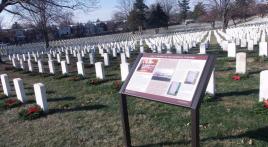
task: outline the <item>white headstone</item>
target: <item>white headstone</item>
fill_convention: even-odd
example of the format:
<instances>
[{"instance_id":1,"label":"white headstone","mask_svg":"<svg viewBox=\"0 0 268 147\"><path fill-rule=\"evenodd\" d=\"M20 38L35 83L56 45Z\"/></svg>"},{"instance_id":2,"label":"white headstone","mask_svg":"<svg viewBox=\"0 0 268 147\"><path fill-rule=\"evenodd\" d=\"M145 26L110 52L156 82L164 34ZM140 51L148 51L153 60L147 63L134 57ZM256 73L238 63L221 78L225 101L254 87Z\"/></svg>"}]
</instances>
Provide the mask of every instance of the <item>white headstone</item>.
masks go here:
<instances>
[{"instance_id":1,"label":"white headstone","mask_svg":"<svg viewBox=\"0 0 268 147\"><path fill-rule=\"evenodd\" d=\"M2 86L3 87L3 91L6 96L10 96L11 95L11 91L8 75L6 74L2 74L1 76L0 74Z\"/></svg>"},{"instance_id":2,"label":"white headstone","mask_svg":"<svg viewBox=\"0 0 268 147\"><path fill-rule=\"evenodd\" d=\"M96 62L95 65L96 77L99 79L104 79L105 78L104 71L104 67L102 62Z\"/></svg>"},{"instance_id":3,"label":"white headstone","mask_svg":"<svg viewBox=\"0 0 268 147\"><path fill-rule=\"evenodd\" d=\"M77 61L82 61L82 57L80 53L78 53L77 56Z\"/></svg>"},{"instance_id":4,"label":"white headstone","mask_svg":"<svg viewBox=\"0 0 268 147\"><path fill-rule=\"evenodd\" d=\"M48 61L49 69L50 74L55 74L55 72L54 61L52 60L50 60Z\"/></svg>"},{"instance_id":5,"label":"white headstone","mask_svg":"<svg viewBox=\"0 0 268 147\"><path fill-rule=\"evenodd\" d=\"M78 61L77 64L77 66L78 74L81 75L85 76L84 63L82 61Z\"/></svg>"},{"instance_id":6,"label":"white headstone","mask_svg":"<svg viewBox=\"0 0 268 147\"><path fill-rule=\"evenodd\" d=\"M61 63L61 54L57 53L57 62L60 63Z\"/></svg>"},{"instance_id":7,"label":"white headstone","mask_svg":"<svg viewBox=\"0 0 268 147\"><path fill-rule=\"evenodd\" d=\"M31 73L33 70L31 59L28 59L28 69Z\"/></svg>"},{"instance_id":8,"label":"white headstone","mask_svg":"<svg viewBox=\"0 0 268 147\"><path fill-rule=\"evenodd\" d=\"M144 53L144 46L140 46L140 53Z\"/></svg>"},{"instance_id":9,"label":"white headstone","mask_svg":"<svg viewBox=\"0 0 268 147\"><path fill-rule=\"evenodd\" d=\"M33 54L34 60L36 63L38 60L38 58L36 54Z\"/></svg>"},{"instance_id":10,"label":"white headstone","mask_svg":"<svg viewBox=\"0 0 268 147\"><path fill-rule=\"evenodd\" d=\"M262 102L264 100L268 100L268 81L267 83L268 79L268 70L264 70L266 71L262 71L260 74L260 88L259 97L259 101Z\"/></svg>"},{"instance_id":11,"label":"white headstone","mask_svg":"<svg viewBox=\"0 0 268 147\"><path fill-rule=\"evenodd\" d=\"M37 105L39 105L44 112L47 113L48 113L48 104L47 100L46 91L45 85L41 83L36 83L38 84L34 84L34 89L36 100Z\"/></svg>"},{"instance_id":12,"label":"white headstone","mask_svg":"<svg viewBox=\"0 0 268 147\"><path fill-rule=\"evenodd\" d=\"M51 54L47 54L48 56L48 60L51 61L52 59L52 55Z\"/></svg>"},{"instance_id":13,"label":"white headstone","mask_svg":"<svg viewBox=\"0 0 268 147\"><path fill-rule=\"evenodd\" d=\"M247 40L245 39L241 39L241 43L240 47L243 48L247 47Z\"/></svg>"},{"instance_id":14,"label":"white headstone","mask_svg":"<svg viewBox=\"0 0 268 147\"><path fill-rule=\"evenodd\" d=\"M120 55L121 59L121 63L126 63L127 62L126 59L125 53L121 53Z\"/></svg>"},{"instance_id":15,"label":"white headstone","mask_svg":"<svg viewBox=\"0 0 268 147\"><path fill-rule=\"evenodd\" d=\"M253 51L254 49L254 44L253 40L249 40L248 43L248 49L249 51Z\"/></svg>"},{"instance_id":16,"label":"white headstone","mask_svg":"<svg viewBox=\"0 0 268 147\"><path fill-rule=\"evenodd\" d=\"M24 62L23 59L18 60L20 61L20 68L24 70L25 68Z\"/></svg>"},{"instance_id":17,"label":"white headstone","mask_svg":"<svg viewBox=\"0 0 268 147\"><path fill-rule=\"evenodd\" d=\"M13 81L16 93L18 100L19 100L23 103L26 103L28 100L27 96L26 98L23 82L23 80L19 78L15 78L17 79L13 79Z\"/></svg>"},{"instance_id":18,"label":"white headstone","mask_svg":"<svg viewBox=\"0 0 268 147\"><path fill-rule=\"evenodd\" d=\"M206 54L206 44L205 43L201 43L200 46L200 54Z\"/></svg>"},{"instance_id":19,"label":"white headstone","mask_svg":"<svg viewBox=\"0 0 268 147\"><path fill-rule=\"evenodd\" d=\"M121 81L125 81L129 73L129 63L122 63L120 64L121 76Z\"/></svg>"},{"instance_id":20,"label":"white headstone","mask_svg":"<svg viewBox=\"0 0 268 147\"><path fill-rule=\"evenodd\" d=\"M38 65L39 73L44 73L44 69L43 64L41 60L38 60Z\"/></svg>"},{"instance_id":21,"label":"white headstone","mask_svg":"<svg viewBox=\"0 0 268 147\"><path fill-rule=\"evenodd\" d=\"M117 53L116 48L112 48L113 57L117 57Z\"/></svg>"},{"instance_id":22,"label":"white headstone","mask_svg":"<svg viewBox=\"0 0 268 147\"><path fill-rule=\"evenodd\" d=\"M131 54L130 52L130 48L126 48L125 51L125 53L127 58L130 58Z\"/></svg>"},{"instance_id":23,"label":"white headstone","mask_svg":"<svg viewBox=\"0 0 268 147\"><path fill-rule=\"evenodd\" d=\"M68 74L68 69L66 61L61 61L61 64L62 74Z\"/></svg>"},{"instance_id":24,"label":"white headstone","mask_svg":"<svg viewBox=\"0 0 268 147\"><path fill-rule=\"evenodd\" d=\"M110 64L109 57L108 53L104 53L104 64L105 66L109 66Z\"/></svg>"},{"instance_id":25,"label":"white headstone","mask_svg":"<svg viewBox=\"0 0 268 147\"><path fill-rule=\"evenodd\" d=\"M259 47L259 56L268 56L267 43L268 42L260 42Z\"/></svg>"},{"instance_id":26,"label":"white headstone","mask_svg":"<svg viewBox=\"0 0 268 147\"><path fill-rule=\"evenodd\" d=\"M245 74L246 73L246 69L247 61L246 63L247 58L246 60L247 56L246 58L246 53L237 53L236 58L236 73L241 74Z\"/></svg>"},{"instance_id":27,"label":"white headstone","mask_svg":"<svg viewBox=\"0 0 268 147\"><path fill-rule=\"evenodd\" d=\"M232 57L235 58L236 56L236 47L235 43L229 43L228 46L228 57Z\"/></svg>"},{"instance_id":28,"label":"white headstone","mask_svg":"<svg viewBox=\"0 0 268 147\"><path fill-rule=\"evenodd\" d=\"M216 92L215 88L216 90L215 86L216 88L215 83L215 76L214 71L213 71L210 78L206 91L206 93L211 94L209 95L215 96L215 90Z\"/></svg>"},{"instance_id":29,"label":"white headstone","mask_svg":"<svg viewBox=\"0 0 268 147\"><path fill-rule=\"evenodd\" d=\"M12 64L14 68L17 68L18 64L17 66L16 58L12 58Z\"/></svg>"},{"instance_id":30,"label":"white headstone","mask_svg":"<svg viewBox=\"0 0 268 147\"><path fill-rule=\"evenodd\" d=\"M69 54L67 54L65 55L66 61L66 62L69 66L70 62L70 59Z\"/></svg>"},{"instance_id":31,"label":"white headstone","mask_svg":"<svg viewBox=\"0 0 268 147\"><path fill-rule=\"evenodd\" d=\"M95 64L95 58L93 54L94 53L89 53L90 64L92 65Z\"/></svg>"},{"instance_id":32,"label":"white headstone","mask_svg":"<svg viewBox=\"0 0 268 147\"><path fill-rule=\"evenodd\" d=\"M189 46L187 42L186 41L183 45L183 51L185 52L189 52Z\"/></svg>"},{"instance_id":33,"label":"white headstone","mask_svg":"<svg viewBox=\"0 0 268 147\"><path fill-rule=\"evenodd\" d=\"M24 61L28 60L26 58L26 56L27 55L23 54L23 61Z\"/></svg>"}]
</instances>

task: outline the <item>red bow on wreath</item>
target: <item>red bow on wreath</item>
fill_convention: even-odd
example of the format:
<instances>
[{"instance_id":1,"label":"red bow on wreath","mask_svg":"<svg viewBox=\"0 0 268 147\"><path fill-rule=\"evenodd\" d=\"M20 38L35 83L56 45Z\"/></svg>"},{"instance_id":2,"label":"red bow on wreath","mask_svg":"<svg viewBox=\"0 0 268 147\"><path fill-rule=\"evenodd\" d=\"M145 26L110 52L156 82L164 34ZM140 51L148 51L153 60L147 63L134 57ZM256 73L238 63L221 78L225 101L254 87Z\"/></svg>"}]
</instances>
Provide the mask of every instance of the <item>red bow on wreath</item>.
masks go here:
<instances>
[{"instance_id":1,"label":"red bow on wreath","mask_svg":"<svg viewBox=\"0 0 268 147\"><path fill-rule=\"evenodd\" d=\"M268 100L264 100L264 107L268 109Z\"/></svg>"},{"instance_id":2,"label":"red bow on wreath","mask_svg":"<svg viewBox=\"0 0 268 147\"><path fill-rule=\"evenodd\" d=\"M241 77L237 75L233 76L232 79L236 81L240 81L241 79Z\"/></svg>"},{"instance_id":3,"label":"red bow on wreath","mask_svg":"<svg viewBox=\"0 0 268 147\"><path fill-rule=\"evenodd\" d=\"M32 114L38 112L40 109L38 107L34 106L32 108L31 106L28 110L28 114Z\"/></svg>"}]
</instances>

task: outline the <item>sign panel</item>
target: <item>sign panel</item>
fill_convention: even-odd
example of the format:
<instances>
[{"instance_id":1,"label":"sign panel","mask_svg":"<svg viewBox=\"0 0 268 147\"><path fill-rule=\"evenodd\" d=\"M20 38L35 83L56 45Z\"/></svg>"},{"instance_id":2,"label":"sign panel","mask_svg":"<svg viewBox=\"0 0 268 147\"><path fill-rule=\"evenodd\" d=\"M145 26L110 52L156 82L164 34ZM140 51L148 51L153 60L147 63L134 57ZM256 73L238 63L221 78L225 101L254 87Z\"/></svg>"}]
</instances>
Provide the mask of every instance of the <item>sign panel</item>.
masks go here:
<instances>
[{"instance_id":1,"label":"sign panel","mask_svg":"<svg viewBox=\"0 0 268 147\"><path fill-rule=\"evenodd\" d=\"M162 102L180 106L191 107L191 106L206 65L209 58L209 56L205 55L179 55L157 54L143 54L139 60L136 66L134 71L131 76L126 83L125 88L121 93L128 95L147 99Z\"/></svg>"}]
</instances>

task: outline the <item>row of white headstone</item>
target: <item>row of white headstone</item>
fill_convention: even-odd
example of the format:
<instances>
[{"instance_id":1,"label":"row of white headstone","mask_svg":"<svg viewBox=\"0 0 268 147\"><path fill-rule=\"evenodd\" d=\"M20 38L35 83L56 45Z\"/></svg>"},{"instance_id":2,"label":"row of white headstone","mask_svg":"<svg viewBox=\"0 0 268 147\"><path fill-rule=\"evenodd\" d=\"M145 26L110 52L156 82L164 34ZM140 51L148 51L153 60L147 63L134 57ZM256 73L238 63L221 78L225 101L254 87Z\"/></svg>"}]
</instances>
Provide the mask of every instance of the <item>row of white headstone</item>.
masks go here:
<instances>
[{"instance_id":1,"label":"row of white headstone","mask_svg":"<svg viewBox=\"0 0 268 147\"><path fill-rule=\"evenodd\" d=\"M40 83L36 83L35 85L34 83L34 91L36 100L36 104L40 106L42 110L46 113L48 112L48 106L46 93L46 89L44 84ZM26 96L24 87L23 80L20 78L16 78L12 80L14 85L16 95L18 100L24 104L28 102L28 97ZM1 82L4 94L8 97L12 96L11 95L11 88L8 76L7 74L2 74L1 76L0 74L1 80Z\"/></svg>"},{"instance_id":2,"label":"row of white headstone","mask_svg":"<svg viewBox=\"0 0 268 147\"><path fill-rule=\"evenodd\" d=\"M107 53L104 53L104 65L103 64L102 62L97 62L95 63L95 59L94 55L90 53L89 55L91 64L95 64L96 78L103 79L105 78L104 66L109 66L110 65L109 56ZM121 53L121 62L120 66L121 74L121 79L123 82L126 78L129 72L129 63L127 63L126 57L124 53ZM85 76L85 72L83 60L79 53L77 56L78 62L76 63L77 67L77 71L79 75ZM11 57L12 63L14 68L20 68L24 70L26 70L26 68L24 64L24 60L19 57L18 58ZM60 54L57 54L57 61L61 64L61 68L62 74L67 74L69 73L68 66L68 62L66 61L61 61L61 59ZM55 70L54 61L51 56L51 54L48 54L48 59L49 73L51 74L55 74ZM43 63L41 59L38 59L37 61L39 74L40 73L45 73ZM33 68L32 63L30 59L28 59L28 71L33 72ZM17 63L17 59L20 61L20 67ZM67 54L66 57L68 56Z\"/></svg>"}]
</instances>

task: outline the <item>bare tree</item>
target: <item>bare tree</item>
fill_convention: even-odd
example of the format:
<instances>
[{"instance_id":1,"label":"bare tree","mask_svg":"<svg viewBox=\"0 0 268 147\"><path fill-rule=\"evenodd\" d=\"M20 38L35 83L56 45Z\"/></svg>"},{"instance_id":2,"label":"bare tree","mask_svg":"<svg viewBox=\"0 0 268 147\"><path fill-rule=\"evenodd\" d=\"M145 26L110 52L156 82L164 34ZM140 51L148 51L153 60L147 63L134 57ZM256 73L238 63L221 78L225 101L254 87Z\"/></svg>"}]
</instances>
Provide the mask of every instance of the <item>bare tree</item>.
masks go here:
<instances>
[{"instance_id":1,"label":"bare tree","mask_svg":"<svg viewBox=\"0 0 268 147\"><path fill-rule=\"evenodd\" d=\"M134 0L117 0L118 4L116 7L118 10L117 14L118 16L120 12L120 16L123 16L125 20L127 19L130 13L133 8Z\"/></svg>"},{"instance_id":2,"label":"bare tree","mask_svg":"<svg viewBox=\"0 0 268 147\"><path fill-rule=\"evenodd\" d=\"M263 18L266 14L267 16L268 10L268 5L266 4L257 4L256 7L256 11L255 9L256 13L257 14Z\"/></svg>"},{"instance_id":3,"label":"bare tree","mask_svg":"<svg viewBox=\"0 0 268 147\"><path fill-rule=\"evenodd\" d=\"M98 7L99 0L1 0L0 7L0 13L4 10L10 13L18 15L22 18L26 20L29 20L35 23L40 29L44 37L44 39L46 43L46 47L49 47L48 28L49 25L57 21L55 21L55 20L61 17L65 13L70 10L82 9L88 11L89 11Z\"/></svg>"},{"instance_id":4,"label":"bare tree","mask_svg":"<svg viewBox=\"0 0 268 147\"><path fill-rule=\"evenodd\" d=\"M229 15L228 17L231 7L231 3L235 0L210 0L210 3L214 10L215 8L218 12L218 14L221 18L222 22L222 28L225 33L227 26L228 28L229 19Z\"/></svg>"},{"instance_id":5,"label":"bare tree","mask_svg":"<svg viewBox=\"0 0 268 147\"><path fill-rule=\"evenodd\" d=\"M71 12L65 12L67 13L63 13L59 19L58 22L56 19L56 23L62 26L70 25L74 24L73 18L74 14Z\"/></svg>"}]
</instances>

